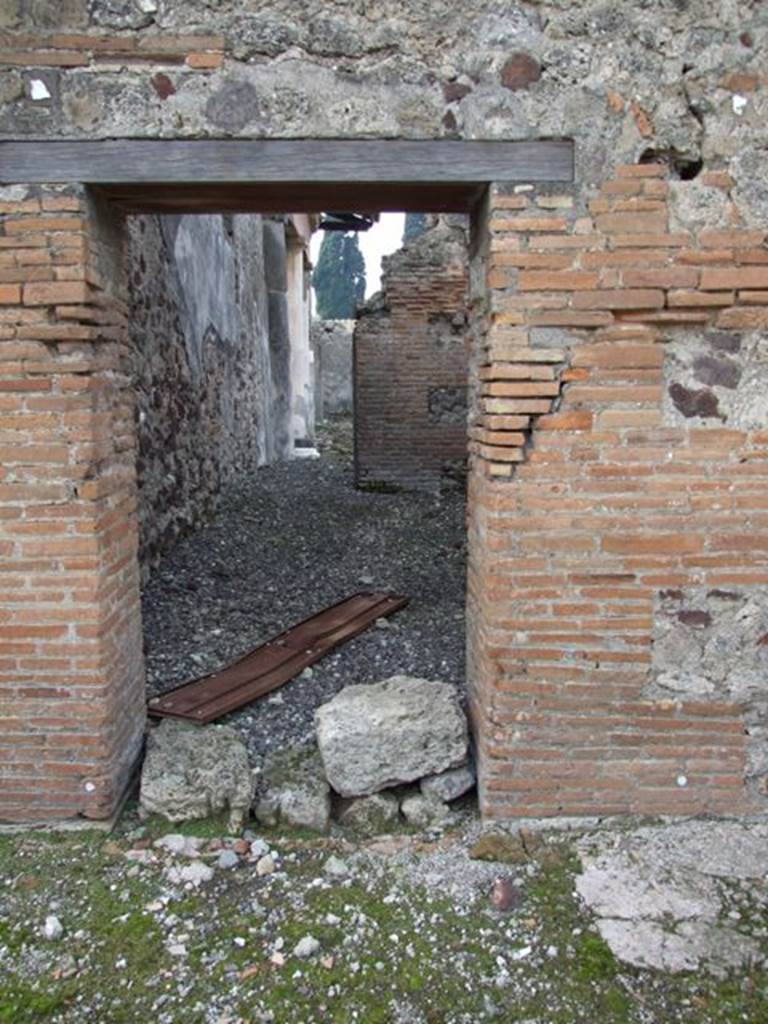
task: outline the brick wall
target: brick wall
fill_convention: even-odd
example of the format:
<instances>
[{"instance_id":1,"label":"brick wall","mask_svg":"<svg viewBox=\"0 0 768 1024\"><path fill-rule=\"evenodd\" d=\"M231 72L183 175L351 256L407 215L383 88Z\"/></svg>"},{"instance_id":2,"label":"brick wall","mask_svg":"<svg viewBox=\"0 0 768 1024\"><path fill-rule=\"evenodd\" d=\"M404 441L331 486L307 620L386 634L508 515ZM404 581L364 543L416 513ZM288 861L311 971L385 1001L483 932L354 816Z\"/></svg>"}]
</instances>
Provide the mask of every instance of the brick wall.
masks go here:
<instances>
[{"instance_id":1,"label":"brick wall","mask_svg":"<svg viewBox=\"0 0 768 1024\"><path fill-rule=\"evenodd\" d=\"M76 816L103 817L112 811L140 751L144 715L136 549L137 544L132 395L127 374L126 307L119 232L110 214L78 192L17 187L5 192L0 231L0 771L0 820L46 820Z\"/></svg>"},{"instance_id":2,"label":"brick wall","mask_svg":"<svg viewBox=\"0 0 768 1024\"><path fill-rule=\"evenodd\" d=\"M524 188L494 189L483 260L489 293L485 355L476 370L477 391L471 436L469 630L472 711L479 743L483 812L490 817L642 813L741 812L765 807L766 640L768 625L764 588L768 578L768 432L765 428L768 372L760 331L768 326L768 255L765 231L744 228L728 198L729 176L712 172L695 185L721 202L732 225L689 232L671 228L664 165L624 165L580 213L571 194Z\"/></svg>"},{"instance_id":3,"label":"brick wall","mask_svg":"<svg viewBox=\"0 0 768 1024\"><path fill-rule=\"evenodd\" d=\"M381 483L415 488L436 487L443 480L462 474L466 459L467 377L467 267L466 240L463 230L442 221L385 261L381 292L362 309L354 331L354 394L356 483L361 486Z\"/></svg>"}]
</instances>

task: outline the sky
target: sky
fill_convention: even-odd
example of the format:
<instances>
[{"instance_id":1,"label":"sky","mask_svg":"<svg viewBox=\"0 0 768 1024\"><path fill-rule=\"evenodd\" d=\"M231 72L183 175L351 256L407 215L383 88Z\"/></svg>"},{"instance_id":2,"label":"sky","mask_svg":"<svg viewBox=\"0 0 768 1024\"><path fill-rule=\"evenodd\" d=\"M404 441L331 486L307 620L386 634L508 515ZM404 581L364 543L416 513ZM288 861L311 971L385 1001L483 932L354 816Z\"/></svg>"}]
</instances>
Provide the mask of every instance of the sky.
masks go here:
<instances>
[{"instance_id":1,"label":"sky","mask_svg":"<svg viewBox=\"0 0 768 1024\"><path fill-rule=\"evenodd\" d=\"M383 213L378 221L366 232L359 232L359 245L366 264L366 298L379 291L382 255L387 255L401 247L405 216L403 213ZM317 231L311 239L310 254L313 264L316 264L321 243L325 232Z\"/></svg>"}]
</instances>

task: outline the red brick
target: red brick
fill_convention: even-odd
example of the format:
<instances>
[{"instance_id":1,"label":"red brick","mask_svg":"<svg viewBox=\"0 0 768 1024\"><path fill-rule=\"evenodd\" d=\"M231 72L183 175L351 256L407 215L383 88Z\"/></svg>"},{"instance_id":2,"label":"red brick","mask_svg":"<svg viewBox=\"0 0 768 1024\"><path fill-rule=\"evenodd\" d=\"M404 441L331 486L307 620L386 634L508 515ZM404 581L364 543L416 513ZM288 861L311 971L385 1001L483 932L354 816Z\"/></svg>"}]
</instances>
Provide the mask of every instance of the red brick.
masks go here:
<instances>
[{"instance_id":1,"label":"red brick","mask_svg":"<svg viewBox=\"0 0 768 1024\"><path fill-rule=\"evenodd\" d=\"M701 271L701 290L724 290L735 289L768 288L768 266L764 267L743 267L736 269L720 269L706 268Z\"/></svg>"},{"instance_id":2,"label":"red brick","mask_svg":"<svg viewBox=\"0 0 768 1024\"><path fill-rule=\"evenodd\" d=\"M575 309L595 309L599 310L660 308L664 306L664 292L657 289L613 289L606 290L578 292L573 295L572 302Z\"/></svg>"},{"instance_id":3,"label":"red brick","mask_svg":"<svg viewBox=\"0 0 768 1024\"><path fill-rule=\"evenodd\" d=\"M596 288L598 283L598 278L596 274L582 271L549 272L545 271L523 271L519 274L518 285L520 291L574 290Z\"/></svg>"},{"instance_id":4,"label":"red brick","mask_svg":"<svg viewBox=\"0 0 768 1024\"><path fill-rule=\"evenodd\" d=\"M24 305L52 305L70 303L82 303L88 301L88 286L83 282L37 282L25 285L23 295Z\"/></svg>"},{"instance_id":5,"label":"red brick","mask_svg":"<svg viewBox=\"0 0 768 1024\"><path fill-rule=\"evenodd\" d=\"M665 178L667 171L666 166L662 164L649 163L647 164L635 164L621 165L617 167L616 172L618 178Z\"/></svg>"}]
</instances>

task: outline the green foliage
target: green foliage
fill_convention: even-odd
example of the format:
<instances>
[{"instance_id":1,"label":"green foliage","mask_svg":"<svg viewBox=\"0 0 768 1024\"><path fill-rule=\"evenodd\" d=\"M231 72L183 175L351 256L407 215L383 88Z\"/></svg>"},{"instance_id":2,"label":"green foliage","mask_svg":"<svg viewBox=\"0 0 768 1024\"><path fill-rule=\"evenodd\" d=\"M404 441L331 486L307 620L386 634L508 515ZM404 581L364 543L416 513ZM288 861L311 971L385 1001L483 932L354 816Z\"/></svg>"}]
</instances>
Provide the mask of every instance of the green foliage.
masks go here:
<instances>
[{"instance_id":1,"label":"green foliage","mask_svg":"<svg viewBox=\"0 0 768 1024\"><path fill-rule=\"evenodd\" d=\"M402 242L405 244L423 233L426 229L426 225L427 215L423 213L406 213Z\"/></svg>"},{"instance_id":2,"label":"green foliage","mask_svg":"<svg viewBox=\"0 0 768 1024\"><path fill-rule=\"evenodd\" d=\"M365 296L366 280L364 259L359 247L357 232L326 232L321 246L317 264L313 274L313 284L316 295L316 312L320 319L353 319L356 315L356 306Z\"/></svg>"}]
</instances>

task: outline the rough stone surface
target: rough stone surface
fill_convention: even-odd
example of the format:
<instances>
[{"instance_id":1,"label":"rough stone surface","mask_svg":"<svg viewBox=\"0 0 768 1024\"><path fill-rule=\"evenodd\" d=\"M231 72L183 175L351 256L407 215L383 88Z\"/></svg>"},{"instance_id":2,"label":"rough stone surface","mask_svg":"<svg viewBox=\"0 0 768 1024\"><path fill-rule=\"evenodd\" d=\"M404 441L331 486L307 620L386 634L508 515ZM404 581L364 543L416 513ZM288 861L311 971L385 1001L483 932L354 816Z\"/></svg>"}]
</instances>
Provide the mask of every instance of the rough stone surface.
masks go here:
<instances>
[{"instance_id":1,"label":"rough stone surface","mask_svg":"<svg viewBox=\"0 0 768 1024\"><path fill-rule=\"evenodd\" d=\"M143 815L159 814L174 822L203 818L229 810L230 829L238 830L249 812L253 797L254 783L245 745L233 730L224 726L213 725L200 727L167 719L149 733L145 759L141 775L140 808Z\"/></svg>"},{"instance_id":2,"label":"rough stone surface","mask_svg":"<svg viewBox=\"0 0 768 1024\"><path fill-rule=\"evenodd\" d=\"M363 796L456 766L465 760L467 751L467 724L453 687L445 683L405 676L395 676L380 683L347 687L315 713L317 741L326 776L332 787L342 796Z\"/></svg>"},{"instance_id":3,"label":"rough stone surface","mask_svg":"<svg viewBox=\"0 0 768 1024\"><path fill-rule=\"evenodd\" d=\"M270 754L265 761L255 807L255 815L261 823L272 826L280 823L293 827L301 827L320 832L328 831L330 819L330 790L323 773L323 766L316 748L307 746Z\"/></svg>"},{"instance_id":4,"label":"rough stone surface","mask_svg":"<svg viewBox=\"0 0 768 1024\"><path fill-rule=\"evenodd\" d=\"M315 355L316 410L318 418L347 415L353 410L353 362L352 357L355 320L326 320L314 319L311 328L311 342Z\"/></svg>"},{"instance_id":5,"label":"rough stone surface","mask_svg":"<svg viewBox=\"0 0 768 1024\"><path fill-rule=\"evenodd\" d=\"M421 779L420 784L421 791L425 796L435 798L447 802L453 801L471 790L476 782L476 776L473 768L469 765L464 765L447 771Z\"/></svg>"},{"instance_id":6,"label":"rough stone surface","mask_svg":"<svg viewBox=\"0 0 768 1024\"><path fill-rule=\"evenodd\" d=\"M758 587L728 585L721 587L690 587L665 589L658 594L655 605L652 653L652 675L643 692L648 698L681 700L692 699L707 702L736 702L744 708L747 749L746 780L753 793L764 794L768 770L765 721L768 714L768 694L764 683L768 666L768 596Z\"/></svg>"},{"instance_id":7,"label":"rough stone surface","mask_svg":"<svg viewBox=\"0 0 768 1024\"><path fill-rule=\"evenodd\" d=\"M718 975L758 957L759 943L739 931L738 918L728 915L729 884L764 882L768 824L690 821L673 825L641 828L625 834L603 832L586 836L577 843L584 870L576 882L577 891L597 917L600 933L617 957L638 967L651 967L671 972L709 970Z\"/></svg>"},{"instance_id":8,"label":"rough stone surface","mask_svg":"<svg viewBox=\"0 0 768 1024\"><path fill-rule=\"evenodd\" d=\"M405 797L401 803L401 811L407 823L412 826L421 827L443 824L450 817L450 809L444 802L433 796L426 796L420 793L416 793Z\"/></svg>"},{"instance_id":9,"label":"rough stone surface","mask_svg":"<svg viewBox=\"0 0 768 1024\"><path fill-rule=\"evenodd\" d=\"M695 331L678 330L667 344L664 371L667 393L665 400L665 419L672 426L693 420L696 425L746 430L763 428L768 418L768 342L763 331L740 333L719 330Z\"/></svg>"},{"instance_id":10,"label":"rough stone surface","mask_svg":"<svg viewBox=\"0 0 768 1024\"><path fill-rule=\"evenodd\" d=\"M365 797L353 799L339 814L339 823L359 836L373 836L391 831L397 824L399 820L399 801L393 793L381 792Z\"/></svg>"},{"instance_id":11,"label":"rough stone surface","mask_svg":"<svg viewBox=\"0 0 768 1024\"><path fill-rule=\"evenodd\" d=\"M289 359L289 338L283 329L285 318L274 311L285 288L285 248L269 244L270 276L283 288L271 303L267 291L266 240L284 232L283 224L252 215L187 215L128 219L130 302L131 360L137 398L140 558L147 570L179 536L202 525L217 507L223 487L238 474L252 473L259 466L289 455L287 423L290 382L275 371Z\"/></svg>"}]
</instances>

